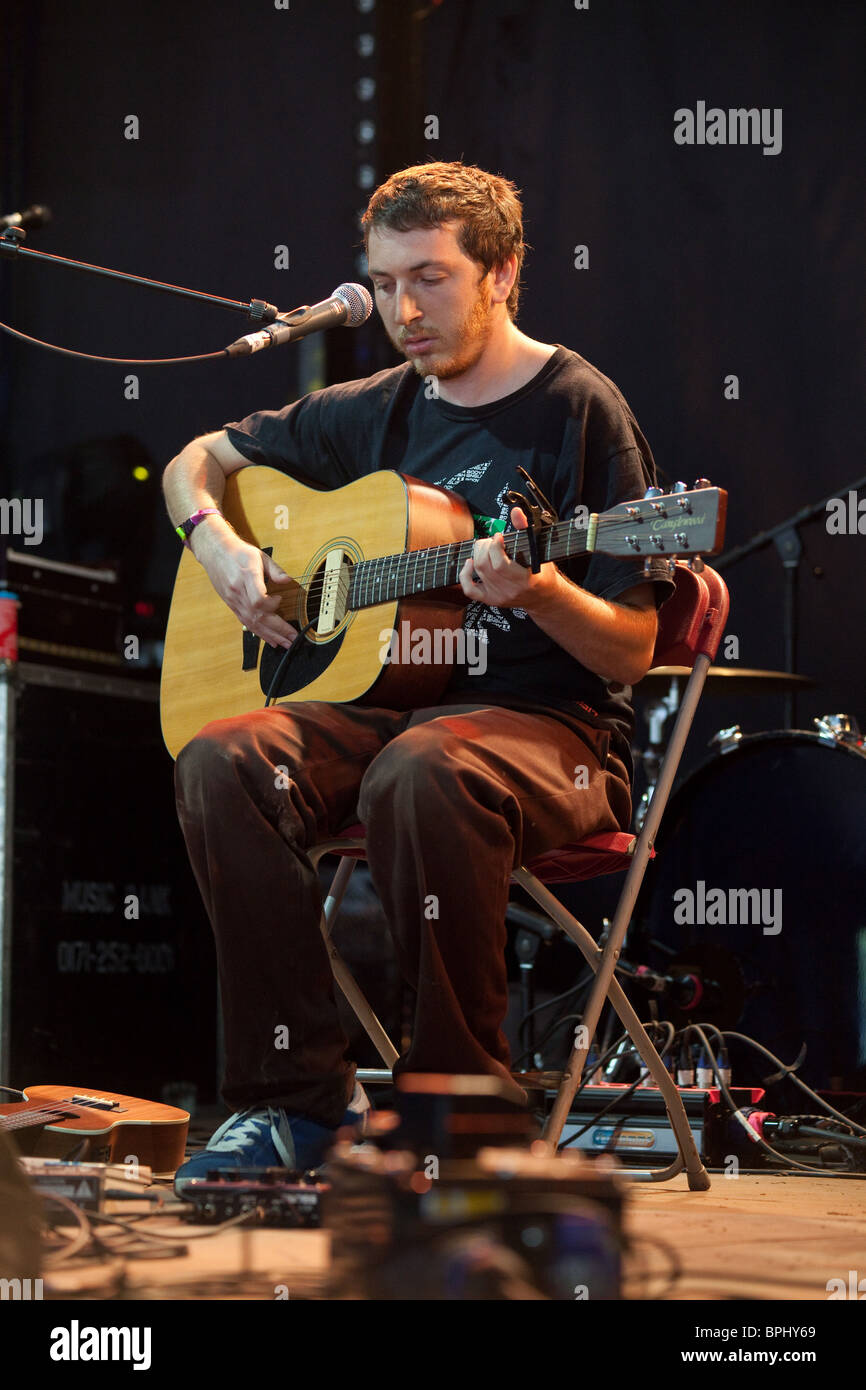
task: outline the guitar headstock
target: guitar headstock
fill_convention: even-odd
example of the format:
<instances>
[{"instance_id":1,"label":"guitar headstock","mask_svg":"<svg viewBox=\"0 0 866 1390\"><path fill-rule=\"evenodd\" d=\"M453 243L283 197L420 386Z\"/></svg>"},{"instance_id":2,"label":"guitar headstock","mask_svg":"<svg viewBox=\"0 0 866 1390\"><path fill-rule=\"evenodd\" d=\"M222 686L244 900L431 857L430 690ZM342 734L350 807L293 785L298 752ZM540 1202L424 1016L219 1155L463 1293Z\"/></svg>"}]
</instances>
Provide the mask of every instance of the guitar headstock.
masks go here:
<instances>
[{"instance_id":1,"label":"guitar headstock","mask_svg":"<svg viewBox=\"0 0 866 1390\"><path fill-rule=\"evenodd\" d=\"M657 556L673 560L677 557L691 559L716 553L722 548L725 532L727 494L724 489L714 487L705 479L698 479L691 491L683 482L676 483L672 492L665 495L660 488L650 488L642 499L617 505L599 516L592 550L599 553L647 560Z\"/></svg>"}]
</instances>

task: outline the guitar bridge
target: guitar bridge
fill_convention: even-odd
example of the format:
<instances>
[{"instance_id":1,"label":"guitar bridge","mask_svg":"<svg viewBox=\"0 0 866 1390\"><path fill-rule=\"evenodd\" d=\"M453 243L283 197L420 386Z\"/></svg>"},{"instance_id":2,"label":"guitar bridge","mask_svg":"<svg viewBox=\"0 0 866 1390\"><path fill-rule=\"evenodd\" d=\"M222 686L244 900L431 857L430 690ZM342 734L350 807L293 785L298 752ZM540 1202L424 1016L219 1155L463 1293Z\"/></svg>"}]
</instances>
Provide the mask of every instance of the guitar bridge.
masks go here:
<instances>
[{"instance_id":1,"label":"guitar bridge","mask_svg":"<svg viewBox=\"0 0 866 1390\"><path fill-rule=\"evenodd\" d=\"M111 1110L120 1109L119 1101L111 1100L101 1097L81 1095L74 1095L71 1099L72 1104L85 1106L89 1108L101 1110Z\"/></svg>"},{"instance_id":2,"label":"guitar bridge","mask_svg":"<svg viewBox=\"0 0 866 1390\"><path fill-rule=\"evenodd\" d=\"M324 636L332 632L344 616L348 577L343 548L339 547L328 552L322 577L322 590L316 628L317 635Z\"/></svg>"}]
</instances>

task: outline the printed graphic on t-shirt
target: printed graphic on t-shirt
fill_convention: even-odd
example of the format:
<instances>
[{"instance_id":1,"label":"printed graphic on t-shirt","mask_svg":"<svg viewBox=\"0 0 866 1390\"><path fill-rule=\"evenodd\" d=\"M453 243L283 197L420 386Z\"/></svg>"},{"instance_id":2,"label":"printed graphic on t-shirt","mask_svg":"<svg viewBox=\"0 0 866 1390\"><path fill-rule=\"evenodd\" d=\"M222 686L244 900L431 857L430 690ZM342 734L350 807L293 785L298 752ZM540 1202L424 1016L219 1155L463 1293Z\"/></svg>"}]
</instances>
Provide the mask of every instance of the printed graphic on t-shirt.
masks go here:
<instances>
[{"instance_id":1,"label":"printed graphic on t-shirt","mask_svg":"<svg viewBox=\"0 0 866 1390\"><path fill-rule=\"evenodd\" d=\"M500 608L480 602L469 602L464 616L463 627L479 633L479 640L488 641L486 634L482 637L480 631L486 627L495 627L504 632L511 632L510 618L525 619L527 615L526 610L519 608L508 609L507 614ZM494 506L499 508L499 516L487 516L473 512L476 535L484 537L505 531L510 528L510 508L505 496L512 484L504 483L495 498ZM481 480L493 462L491 458L451 476L436 480L436 485L454 489L466 482L476 483Z\"/></svg>"},{"instance_id":2,"label":"printed graphic on t-shirt","mask_svg":"<svg viewBox=\"0 0 866 1390\"><path fill-rule=\"evenodd\" d=\"M464 482L479 482L493 462L492 457L483 462L466 469L446 479L435 480L435 485L453 489L457 485Z\"/></svg>"}]
</instances>

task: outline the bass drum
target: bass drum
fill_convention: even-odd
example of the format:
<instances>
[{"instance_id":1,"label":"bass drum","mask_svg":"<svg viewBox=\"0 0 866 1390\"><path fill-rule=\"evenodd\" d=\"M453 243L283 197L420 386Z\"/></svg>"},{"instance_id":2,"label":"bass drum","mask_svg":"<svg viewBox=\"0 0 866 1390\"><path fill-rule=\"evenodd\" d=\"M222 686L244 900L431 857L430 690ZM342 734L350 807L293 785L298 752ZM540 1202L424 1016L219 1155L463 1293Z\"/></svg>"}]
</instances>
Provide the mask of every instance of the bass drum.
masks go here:
<instances>
[{"instance_id":1,"label":"bass drum","mask_svg":"<svg viewBox=\"0 0 866 1390\"><path fill-rule=\"evenodd\" d=\"M866 1090L866 752L855 743L833 742L806 731L779 731L744 736L731 751L716 754L689 777L670 799L636 910L638 932L628 952L650 951L648 937L675 951L678 961L712 959L720 947L732 953L742 972L746 991L734 1000L725 1025L757 1039L789 1065L805 1043L808 1051L798 1074L812 1087ZM775 1071L773 1065L751 1049L733 1047L734 1082L754 1081Z\"/></svg>"}]
</instances>

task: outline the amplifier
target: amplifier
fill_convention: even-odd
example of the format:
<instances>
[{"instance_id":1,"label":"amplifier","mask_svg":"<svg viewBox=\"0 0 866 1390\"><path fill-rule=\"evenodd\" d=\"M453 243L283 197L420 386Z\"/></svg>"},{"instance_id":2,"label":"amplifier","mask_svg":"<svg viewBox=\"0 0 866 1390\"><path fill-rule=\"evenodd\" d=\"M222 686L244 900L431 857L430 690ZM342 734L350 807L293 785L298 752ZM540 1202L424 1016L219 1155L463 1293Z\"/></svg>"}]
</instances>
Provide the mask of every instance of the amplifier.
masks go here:
<instances>
[{"instance_id":1,"label":"amplifier","mask_svg":"<svg viewBox=\"0 0 866 1390\"><path fill-rule=\"evenodd\" d=\"M113 673L123 677L141 671L141 664L127 660L124 655L123 602L116 572L74 565L9 549L6 553L6 586L17 595L20 605L18 620L18 647L21 658L38 663Z\"/></svg>"},{"instance_id":2,"label":"amplifier","mask_svg":"<svg viewBox=\"0 0 866 1390\"><path fill-rule=\"evenodd\" d=\"M7 890L2 934L5 957L0 1004L6 1047L2 1049L3 1080L18 1086L68 1083L158 1099L182 1093L208 1103L216 1095L216 974L212 934L189 865L173 802L173 765L161 741L156 687L147 682L21 663L4 670L5 709L15 732L6 742L5 787L0 790L0 805L6 810Z\"/></svg>"}]
</instances>

